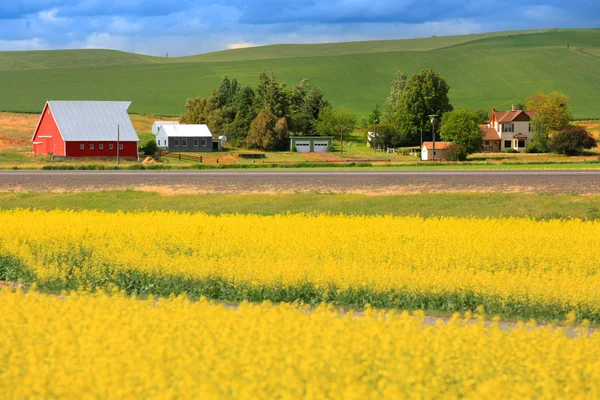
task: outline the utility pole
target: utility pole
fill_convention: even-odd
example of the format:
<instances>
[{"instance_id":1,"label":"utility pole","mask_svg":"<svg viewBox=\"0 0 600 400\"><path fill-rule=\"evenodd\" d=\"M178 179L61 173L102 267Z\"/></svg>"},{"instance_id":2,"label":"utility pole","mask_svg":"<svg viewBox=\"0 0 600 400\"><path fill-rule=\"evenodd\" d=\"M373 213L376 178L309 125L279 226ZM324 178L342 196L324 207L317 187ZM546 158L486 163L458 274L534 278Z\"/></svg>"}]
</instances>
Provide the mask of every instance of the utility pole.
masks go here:
<instances>
[{"instance_id":1,"label":"utility pole","mask_svg":"<svg viewBox=\"0 0 600 400\"><path fill-rule=\"evenodd\" d=\"M434 114L431 115L429 115L432 127L432 160L435 161L435 125L434 127L435 118L438 116Z\"/></svg>"},{"instance_id":2,"label":"utility pole","mask_svg":"<svg viewBox=\"0 0 600 400\"><path fill-rule=\"evenodd\" d=\"M343 133L344 125L341 125L341 152L343 155Z\"/></svg>"},{"instance_id":3,"label":"utility pole","mask_svg":"<svg viewBox=\"0 0 600 400\"><path fill-rule=\"evenodd\" d=\"M117 124L117 166L121 165L120 164L120 124Z\"/></svg>"},{"instance_id":4,"label":"utility pole","mask_svg":"<svg viewBox=\"0 0 600 400\"><path fill-rule=\"evenodd\" d=\"M377 128L376 128L378 121L379 123L378 119L375 119L374 122L374 127L373 138L372 143L374 151L374 154L376 154L377 148L376 149L377 135Z\"/></svg>"}]
</instances>

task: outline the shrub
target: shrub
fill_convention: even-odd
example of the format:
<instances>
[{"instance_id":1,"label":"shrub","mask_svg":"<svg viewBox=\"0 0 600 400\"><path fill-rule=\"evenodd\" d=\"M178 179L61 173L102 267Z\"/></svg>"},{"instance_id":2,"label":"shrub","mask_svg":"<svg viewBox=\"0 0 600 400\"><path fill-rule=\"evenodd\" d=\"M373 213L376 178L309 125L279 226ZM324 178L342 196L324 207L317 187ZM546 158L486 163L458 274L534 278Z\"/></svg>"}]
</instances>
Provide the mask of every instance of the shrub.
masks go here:
<instances>
[{"instance_id":1,"label":"shrub","mask_svg":"<svg viewBox=\"0 0 600 400\"><path fill-rule=\"evenodd\" d=\"M540 142L536 141L532 141L534 142L529 143L526 149L527 154L528 153L547 153L549 150L547 144Z\"/></svg>"},{"instance_id":2,"label":"shrub","mask_svg":"<svg viewBox=\"0 0 600 400\"><path fill-rule=\"evenodd\" d=\"M504 153L518 153L518 151L513 148L508 148L504 150Z\"/></svg>"},{"instance_id":3,"label":"shrub","mask_svg":"<svg viewBox=\"0 0 600 400\"><path fill-rule=\"evenodd\" d=\"M140 146L140 150L142 154L150 156L154 156L158 151L158 146L156 143L155 139L149 139L141 148Z\"/></svg>"},{"instance_id":4,"label":"shrub","mask_svg":"<svg viewBox=\"0 0 600 400\"><path fill-rule=\"evenodd\" d=\"M563 129L552 137L552 150L559 154L564 154L568 156L574 156L582 153L583 149L591 149L597 146L596 140L592 135L587 132L585 128L576 126L570 126Z\"/></svg>"},{"instance_id":5,"label":"shrub","mask_svg":"<svg viewBox=\"0 0 600 400\"><path fill-rule=\"evenodd\" d=\"M446 150L447 160L452 161L466 161L467 157L467 154L462 146L452 143L452 144L448 146Z\"/></svg>"}]
</instances>

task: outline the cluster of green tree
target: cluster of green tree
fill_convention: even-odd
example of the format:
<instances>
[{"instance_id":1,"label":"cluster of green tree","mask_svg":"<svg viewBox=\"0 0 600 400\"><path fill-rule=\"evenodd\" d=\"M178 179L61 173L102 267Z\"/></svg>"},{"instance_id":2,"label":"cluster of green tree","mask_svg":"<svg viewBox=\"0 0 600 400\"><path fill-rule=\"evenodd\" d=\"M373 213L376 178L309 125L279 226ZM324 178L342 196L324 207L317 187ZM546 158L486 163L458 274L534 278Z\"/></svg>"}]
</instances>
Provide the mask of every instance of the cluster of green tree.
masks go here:
<instances>
[{"instance_id":1,"label":"cluster of green tree","mask_svg":"<svg viewBox=\"0 0 600 400\"><path fill-rule=\"evenodd\" d=\"M285 84L279 83L274 75L262 73L259 78L259 83L256 89L240 85L237 80L224 77L218 89L213 90L210 97L198 97L188 99L185 106L186 110L181 117L181 122L189 124L206 124L214 135L225 135L231 143L242 147L255 148L267 151L286 149L289 135L301 135L338 136L343 131L348 132L354 130L356 119L354 115L343 108L335 108L324 98L324 94L318 86L312 85L305 79L292 88L287 88Z\"/></svg>"},{"instance_id":2,"label":"cluster of green tree","mask_svg":"<svg viewBox=\"0 0 600 400\"><path fill-rule=\"evenodd\" d=\"M489 114L484 110L471 111L462 109L456 111L450 103L448 95L449 86L442 76L431 69L426 69L408 78L404 72L400 71L396 73L392 82L389 96L385 101L382 113L377 106L369 116L367 131L375 132L375 139L377 146L393 147L419 144L423 141L431 141L434 134L439 138L454 142L453 148L457 158L464 159L469 154L480 150L482 145L483 132L478 125L489 122ZM431 114L436 116L432 121Z\"/></svg>"},{"instance_id":3,"label":"cluster of green tree","mask_svg":"<svg viewBox=\"0 0 600 400\"><path fill-rule=\"evenodd\" d=\"M369 117L367 131L375 132L375 144L379 146L393 147L416 144L422 141L430 141L433 135L439 133L439 138L453 143L452 151L456 158L463 160L470 154L481 151L484 133L479 125L489 122L490 116L486 110L453 109L448 97L449 86L440 74L430 69L426 69L408 78L402 70L396 73L391 85L390 94L385 103L382 113L377 105ZM517 103L517 109L536 111L532 124L534 139L527 148L527 152L544 152L553 151L560 154L574 155L596 146L596 141L584 128L571 125L572 114L568 105L568 97L562 93L554 92L548 95L541 93L532 94L528 99ZM435 119L431 120L430 115L437 115Z\"/></svg>"},{"instance_id":4,"label":"cluster of green tree","mask_svg":"<svg viewBox=\"0 0 600 400\"><path fill-rule=\"evenodd\" d=\"M433 134L432 129L439 132L439 121L442 116L453 109L448 97L449 86L441 75L431 69L426 69L408 78L405 72L400 71L396 73L392 82L389 96L386 100L382 112L376 107L369 117L367 130L375 133L375 144L390 147L396 147L401 144L420 144L420 137L430 141ZM436 123L432 124L428 115L435 115L439 117Z\"/></svg>"},{"instance_id":5,"label":"cluster of green tree","mask_svg":"<svg viewBox=\"0 0 600 400\"><path fill-rule=\"evenodd\" d=\"M539 93L532 94L525 103L527 109L535 111L534 115L531 122L534 134L532 142L528 145L527 152L532 153L543 153L551 151L571 156L581 154L584 149L591 149L597 146L596 141L592 135L586 131L583 127L571 125L572 113L568 104L569 97L562 93L557 92L553 92L549 94Z\"/></svg>"}]
</instances>

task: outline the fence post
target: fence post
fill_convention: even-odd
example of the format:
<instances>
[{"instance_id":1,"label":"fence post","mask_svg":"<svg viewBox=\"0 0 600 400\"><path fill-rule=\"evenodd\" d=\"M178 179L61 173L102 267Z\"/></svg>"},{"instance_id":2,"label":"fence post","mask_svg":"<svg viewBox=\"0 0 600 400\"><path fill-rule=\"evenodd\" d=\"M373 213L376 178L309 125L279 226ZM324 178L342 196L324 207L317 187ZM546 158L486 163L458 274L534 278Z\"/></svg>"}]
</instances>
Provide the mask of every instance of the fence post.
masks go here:
<instances>
[{"instance_id":1,"label":"fence post","mask_svg":"<svg viewBox=\"0 0 600 400\"><path fill-rule=\"evenodd\" d=\"M217 156L216 161L216 163L219 164L219 160Z\"/></svg>"},{"instance_id":2,"label":"fence post","mask_svg":"<svg viewBox=\"0 0 600 400\"><path fill-rule=\"evenodd\" d=\"M200 161L201 164L203 162L203 158L201 154L199 157Z\"/></svg>"},{"instance_id":3,"label":"fence post","mask_svg":"<svg viewBox=\"0 0 600 400\"><path fill-rule=\"evenodd\" d=\"M181 160L181 153L178 154L178 159Z\"/></svg>"}]
</instances>

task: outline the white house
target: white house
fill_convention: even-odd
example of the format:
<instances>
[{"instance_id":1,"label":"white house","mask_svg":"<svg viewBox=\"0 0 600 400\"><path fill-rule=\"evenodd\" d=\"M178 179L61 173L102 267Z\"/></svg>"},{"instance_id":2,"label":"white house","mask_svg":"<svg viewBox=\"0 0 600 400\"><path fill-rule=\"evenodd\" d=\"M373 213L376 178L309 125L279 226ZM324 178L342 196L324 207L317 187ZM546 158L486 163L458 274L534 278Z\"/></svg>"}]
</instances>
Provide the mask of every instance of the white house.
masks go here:
<instances>
[{"instance_id":1,"label":"white house","mask_svg":"<svg viewBox=\"0 0 600 400\"><path fill-rule=\"evenodd\" d=\"M484 152L499 152L507 149L512 148L518 151L524 151L533 138L533 132L531 124L531 120L535 113L534 111L516 110L514 105L510 111L497 111L493 108L490 123L479 126L484 131L483 146Z\"/></svg>"},{"instance_id":2,"label":"white house","mask_svg":"<svg viewBox=\"0 0 600 400\"><path fill-rule=\"evenodd\" d=\"M447 160L449 156L449 149L453 142L439 142L435 141L435 153L433 147L433 142L423 142L421 149L421 160L425 161L432 160Z\"/></svg>"},{"instance_id":3,"label":"white house","mask_svg":"<svg viewBox=\"0 0 600 400\"><path fill-rule=\"evenodd\" d=\"M179 125L179 122L177 121L155 121L152 126L152 134L157 135L161 126L166 125Z\"/></svg>"},{"instance_id":4,"label":"white house","mask_svg":"<svg viewBox=\"0 0 600 400\"><path fill-rule=\"evenodd\" d=\"M161 126L156 137L156 141L159 148L177 152L202 152L222 150L222 139L213 139L212 134L207 125L201 124L196 125L176 124L174 125L165 125Z\"/></svg>"}]
</instances>

